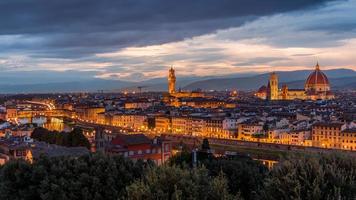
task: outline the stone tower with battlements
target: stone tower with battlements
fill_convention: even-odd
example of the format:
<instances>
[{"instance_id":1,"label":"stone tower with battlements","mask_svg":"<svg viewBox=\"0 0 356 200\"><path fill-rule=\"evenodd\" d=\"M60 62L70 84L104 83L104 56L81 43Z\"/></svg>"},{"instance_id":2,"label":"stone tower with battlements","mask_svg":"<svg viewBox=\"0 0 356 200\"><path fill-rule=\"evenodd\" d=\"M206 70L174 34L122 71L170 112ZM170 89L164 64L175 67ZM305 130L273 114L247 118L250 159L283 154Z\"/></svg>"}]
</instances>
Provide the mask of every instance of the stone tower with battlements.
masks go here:
<instances>
[{"instance_id":1,"label":"stone tower with battlements","mask_svg":"<svg viewBox=\"0 0 356 200\"><path fill-rule=\"evenodd\" d=\"M168 79L168 91L170 94L174 94L176 92L175 90L176 80L175 71L172 66L169 70Z\"/></svg>"}]
</instances>

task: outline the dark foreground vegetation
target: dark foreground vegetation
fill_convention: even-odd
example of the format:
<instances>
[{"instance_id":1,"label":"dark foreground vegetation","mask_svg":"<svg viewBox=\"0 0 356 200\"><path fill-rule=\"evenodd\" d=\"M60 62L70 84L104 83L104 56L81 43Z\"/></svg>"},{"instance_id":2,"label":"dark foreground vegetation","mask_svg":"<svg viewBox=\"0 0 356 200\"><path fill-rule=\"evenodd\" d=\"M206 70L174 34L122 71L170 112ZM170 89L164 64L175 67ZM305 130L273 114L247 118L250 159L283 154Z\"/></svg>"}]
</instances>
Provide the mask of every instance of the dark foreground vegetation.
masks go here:
<instances>
[{"instance_id":1,"label":"dark foreground vegetation","mask_svg":"<svg viewBox=\"0 0 356 200\"><path fill-rule=\"evenodd\" d=\"M81 146L90 149L90 144L88 140L84 135L82 129L76 128L69 132L65 132L51 131L41 127L37 127L32 133L31 138L32 138L36 140L41 141L52 144L69 147L77 147Z\"/></svg>"},{"instance_id":2,"label":"dark foreground vegetation","mask_svg":"<svg viewBox=\"0 0 356 200\"><path fill-rule=\"evenodd\" d=\"M100 154L94 154L76 158L69 157L55 158L42 157L32 164L19 160L9 162L0 168L0 199L5 200L27 199L62 200L87 200L91 199L102 200L135 199L133 200L168 199L204 199L208 200L249 199L308 199L313 200L336 199L356 199L356 160L342 155L326 155L291 157L283 160L269 172L260 162L245 158L217 158L200 154L198 166L192 169L191 156L186 153L176 155L167 165L155 166L150 162L146 163L139 161L135 162L116 156L107 156Z\"/></svg>"}]
</instances>

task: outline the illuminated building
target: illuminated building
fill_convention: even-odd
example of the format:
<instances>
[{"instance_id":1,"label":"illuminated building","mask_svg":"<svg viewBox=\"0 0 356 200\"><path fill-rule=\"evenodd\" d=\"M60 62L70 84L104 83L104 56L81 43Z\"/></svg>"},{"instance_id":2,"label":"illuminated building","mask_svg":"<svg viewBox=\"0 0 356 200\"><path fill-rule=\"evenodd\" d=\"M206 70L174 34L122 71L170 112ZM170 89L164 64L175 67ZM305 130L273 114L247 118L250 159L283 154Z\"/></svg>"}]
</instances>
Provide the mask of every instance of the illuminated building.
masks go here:
<instances>
[{"instance_id":1,"label":"illuminated building","mask_svg":"<svg viewBox=\"0 0 356 200\"><path fill-rule=\"evenodd\" d=\"M342 149L356 151L356 128L349 128L351 129L346 129L342 131L341 136L342 134Z\"/></svg>"},{"instance_id":2,"label":"illuminated building","mask_svg":"<svg viewBox=\"0 0 356 200\"><path fill-rule=\"evenodd\" d=\"M150 160L154 161L156 164L161 165L171 157L172 147L171 142L160 137L157 137L151 140L146 136L142 134L133 134L131 135L117 134L117 136L111 141L109 146L106 148L106 152L110 154L118 154L130 159L135 160L141 160L145 161Z\"/></svg>"},{"instance_id":3,"label":"illuminated building","mask_svg":"<svg viewBox=\"0 0 356 200\"><path fill-rule=\"evenodd\" d=\"M295 145L311 146L310 143L307 142L311 140L310 139L311 131L309 130L294 130L288 133L291 135L291 139L290 144Z\"/></svg>"},{"instance_id":4,"label":"illuminated building","mask_svg":"<svg viewBox=\"0 0 356 200\"><path fill-rule=\"evenodd\" d=\"M114 126L131 128L136 129L145 129L147 126L147 116L143 115L129 114L117 114L112 116L112 125Z\"/></svg>"},{"instance_id":5,"label":"illuminated building","mask_svg":"<svg viewBox=\"0 0 356 200\"><path fill-rule=\"evenodd\" d=\"M206 125L203 130L203 135L206 137L210 137L225 138L229 138L232 136L234 136L235 132L234 130L225 130L224 127L224 118L207 118L206 121Z\"/></svg>"},{"instance_id":6,"label":"illuminated building","mask_svg":"<svg viewBox=\"0 0 356 200\"><path fill-rule=\"evenodd\" d=\"M171 129L171 125L170 118L165 116L156 116L155 119L155 128L157 132L167 132Z\"/></svg>"},{"instance_id":7,"label":"illuminated building","mask_svg":"<svg viewBox=\"0 0 356 200\"><path fill-rule=\"evenodd\" d=\"M287 85L283 85L281 89L279 89L278 82L278 76L275 72L271 73L267 86L262 86L255 94L255 96L261 99L276 100L290 100L299 99L303 100L308 99L312 100L323 99L323 100L328 99L333 99L334 97L333 93L330 90L330 85L327 76L321 71L318 63L317 63L314 71L310 74L306 80L304 89L289 89Z\"/></svg>"},{"instance_id":8,"label":"illuminated building","mask_svg":"<svg viewBox=\"0 0 356 200\"><path fill-rule=\"evenodd\" d=\"M85 120L93 122L97 122L99 113L101 113L105 112L105 108L103 107L94 107L86 106L82 106L80 107L76 107L75 110L76 113L78 118L82 120Z\"/></svg>"},{"instance_id":9,"label":"illuminated building","mask_svg":"<svg viewBox=\"0 0 356 200\"><path fill-rule=\"evenodd\" d=\"M217 108L221 107L230 108L235 108L236 106L236 104L232 103L228 103L222 100L211 98L193 97L185 98L181 97L183 98L174 98L171 104L171 105L176 107L187 106L195 108Z\"/></svg>"},{"instance_id":10,"label":"illuminated building","mask_svg":"<svg viewBox=\"0 0 356 200\"><path fill-rule=\"evenodd\" d=\"M175 71L172 67L169 69L168 78L168 92L170 96L168 99L177 98L181 98L186 97L184 98L190 97L195 98L200 97L204 97L204 93L196 91L191 91L193 92L187 91L183 91L179 90L177 93L175 86L176 88L176 80Z\"/></svg>"},{"instance_id":11,"label":"illuminated building","mask_svg":"<svg viewBox=\"0 0 356 200\"><path fill-rule=\"evenodd\" d=\"M175 71L172 66L169 70L168 79L168 90L169 94L174 94L176 92L175 90L176 80Z\"/></svg>"},{"instance_id":12,"label":"illuminated building","mask_svg":"<svg viewBox=\"0 0 356 200\"><path fill-rule=\"evenodd\" d=\"M172 106L177 107L187 106L195 108L216 108L220 107L231 108L235 108L237 104L231 103L225 102L225 101L210 97L205 96L205 93L198 91L182 91L180 90L176 91L175 89L176 81L175 70L172 68L169 69L168 80L168 94L170 95L164 97L164 102ZM235 95L237 95L237 92L235 92Z\"/></svg>"},{"instance_id":13,"label":"illuminated building","mask_svg":"<svg viewBox=\"0 0 356 200\"><path fill-rule=\"evenodd\" d=\"M337 149L353 150L354 152L356 149L356 132L355 127L348 127L347 124L341 123L317 123L313 125L312 130L312 145L316 147L328 148Z\"/></svg>"},{"instance_id":14,"label":"illuminated building","mask_svg":"<svg viewBox=\"0 0 356 200\"><path fill-rule=\"evenodd\" d=\"M179 117L174 116L176 117L172 117L172 133L176 134L180 134L189 135L189 127L188 118L186 117Z\"/></svg>"},{"instance_id":15,"label":"illuminated building","mask_svg":"<svg viewBox=\"0 0 356 200\"><path fill-rule=\"evenodd\" d=\"M267 88L268 93L267 94L267 98L270 100L278 100L279 98L278 80L278 75L274 72L270 75L270 77Z\"/></svg>"},{"instance_id":16,"label":"illuminated building","mask_svg":"<svg viewBox=\"0 0 356 200\"><path fill-rule=\"evenodd\" d=\"M11 121L13 121L17 119L17 108L15 107L10 107L6 109L6 120Z\"/></svg>"},{"instance_id":17,"label":"illuminated building","mask_svg":"<svg viewBox=\"0 0 356 200\"><path fill-rule=\"evenodd\" d=\"M241 140L252 140L253 136L256 134L262 133L263 130L263 126L258 124L249 124L241 123L243 124L238 124L238 139Z\"/></svg>"},{"instance_id":18,"label":"illuminated building","mask_svg":"<svg viewBox=\"0 0 356 200\"><path fill-rule=\"evenodd\" d=\"M207 137L226 138L233 137L236 133L236 127L235 120L230 120L226 118L219 118L203 117L181 116L172 116L171 119L171 128L170 132L173 134L182 135L188 135L202 137ZM156 130L162 130L162 125L168 126L168 118L158 117L160 118L156 118ZM160 123L157 123L157 119L159 119Z\"/></svg>"},{"instance_id":19,"label":"illuminated building","mask_svg":"<svg viewBox=\"0 0 356 200\"><path fill-rule=\"evenodd\" d=\"M136 100L138 101L133 101L125 102L125 109L146 109L152 106L153 104L154 103L143 100Z\"/></svg>"},{"instance_id":20,"label":"illuminated building","mask_svg":"<svg viewBox=\"0 0 356 200\"><path fill-rule=\"evenodd\" d=\"M264 84L263 86L261 86L255 94L255 96L261 99L266 99L267 97L267 88Z\"/></svg>"},{"instance_id":21,"label":"illuminated building","mask_svg":"<svg viewBox=\"0 0 356 200\"><path fill-rule=\"evenodd\" d=\"M312 100L319 99L329 99L334 98L334 96L330 91L330 87L328 79L326 75L321 71L318 63L317 63L315 71L311 74L309 76L305 84L305 90L309 99L314 99Z\"/></svg>"}]
</instances>

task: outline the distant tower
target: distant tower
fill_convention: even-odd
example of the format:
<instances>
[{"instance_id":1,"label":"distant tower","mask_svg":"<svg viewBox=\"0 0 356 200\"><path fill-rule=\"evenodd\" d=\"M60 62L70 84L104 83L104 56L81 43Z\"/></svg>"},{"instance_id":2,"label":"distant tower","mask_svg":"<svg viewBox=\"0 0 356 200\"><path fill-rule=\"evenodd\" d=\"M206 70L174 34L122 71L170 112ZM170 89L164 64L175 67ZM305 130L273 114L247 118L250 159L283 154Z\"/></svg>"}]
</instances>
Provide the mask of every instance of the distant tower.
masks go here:
<instances>
[{"instance_id":1,"label":"distant tower","mask_svg":"<svg viewBox=\"0 0 356 200\"><path fill-rule=\"evenodd\" d=\"M175 88L176 80L175 71L172 67L169 69L168 82L168 92L171 94L175 93Z\"/></svg>"},{"instance_id":2,"label":"distant tower","mask_svg":"<svg viewBox=\"0 0 356 200\"><path fill-rule=\"evenodd\" d=\"M268 84L268 100L277 100L279 99L278 78L277 74L274 72L272 73L271 73Z\"/></svg>"}]
</instances>

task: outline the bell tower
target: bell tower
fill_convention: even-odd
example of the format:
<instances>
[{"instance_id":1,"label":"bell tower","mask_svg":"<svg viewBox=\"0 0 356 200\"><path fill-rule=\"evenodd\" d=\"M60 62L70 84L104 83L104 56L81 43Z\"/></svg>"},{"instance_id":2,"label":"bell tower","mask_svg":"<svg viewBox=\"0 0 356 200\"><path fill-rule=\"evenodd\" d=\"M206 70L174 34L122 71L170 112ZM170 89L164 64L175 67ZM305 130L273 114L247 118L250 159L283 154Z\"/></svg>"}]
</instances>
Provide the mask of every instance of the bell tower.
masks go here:
<instances>
[{"instance_id":1,"label":"bell tower","mask_svg":"<svg viewBox=\"0 0 356 200\"><path fill-rule=\"evenodd\" d=\"M176 80L175 71L172 66L169 70L168 79L168 92L171 94L175 93L175 88Z\"/></svg>"},{"instance_id":2,"label":"bell tower","mask_svg":"<svg viewBox=\"0 0 356 200\"><path fill-rule=\"evenodd\" d=\"M269 85L268 83L269 88L268 92L269 92L268 96L269 98L267 99L272 100L277 100L279 99L278 78L277 74L274 72L272 73L271 74L269 80Z\"/></svg>"}]
</instances>

